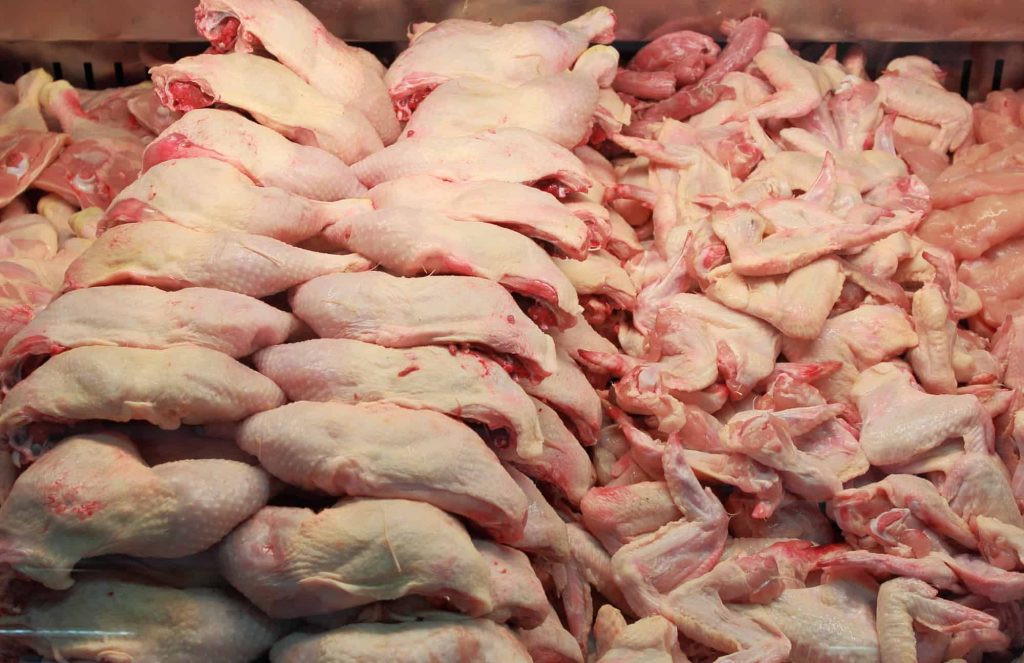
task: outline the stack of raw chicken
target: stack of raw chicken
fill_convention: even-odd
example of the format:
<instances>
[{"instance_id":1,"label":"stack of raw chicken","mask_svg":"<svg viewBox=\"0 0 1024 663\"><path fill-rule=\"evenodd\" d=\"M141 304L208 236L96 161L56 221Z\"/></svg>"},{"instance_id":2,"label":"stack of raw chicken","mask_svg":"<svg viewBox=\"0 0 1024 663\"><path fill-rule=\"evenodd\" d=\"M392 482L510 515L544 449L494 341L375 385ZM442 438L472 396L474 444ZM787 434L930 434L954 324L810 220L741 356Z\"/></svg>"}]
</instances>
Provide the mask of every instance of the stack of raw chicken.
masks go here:
<instances>
[{"instance_id":1,"label":"stack of raw chicken","mask_svg":"<svg viewBox=\"0 0 1024 663\"><path fill-rule=\"evenodd\" d=\"M98 209L71 219L79 208L106 207L116 195L140 175L144 146L180 115L161 105L150 83L99 91L73 89L66 81L55 81L41 68L26 73L13 85L0 84L0 178L0 206L4 222L0 234L5 240L0 257L0 270L5 277L0 305L0 344L4 344L61 290L65 269L93 238ZM29 190L50 192L40 198Z\"/></svg>"},{"instance_id":2,"label":"stack of raw chicken","mask_svg":"<svg viewBox=\"0 0 1024 663\"><path fill-rule=\"evenodd\" d=\"M937 69L919 57L895 59L873 83L859 54L802 61L760 17L727 23L724 49L705 36L681 31L652 41L623 69L613 48L614 15L603 7L560 26L542 21L495 26L459 20L413 26L410 45L387 71L371 56L336 39L293 0L202 0L195 20L211 51L151 70L155 91L177 119L144 147L141 174L100 209L76 209L48 196L0 223L8 263L60 274L12 328L0 361L5 393L0 408L0 562L5 586L0 647L79 661L250 661L270 650L270 661L937 661L1007 655L1024 647L1024 468L1021 464L1024 319L1016 280L1021 99L996 92L977 110L942 87ZM41 95L55 105L74 91L50 82Z\"/></svg>"}]
</instances>

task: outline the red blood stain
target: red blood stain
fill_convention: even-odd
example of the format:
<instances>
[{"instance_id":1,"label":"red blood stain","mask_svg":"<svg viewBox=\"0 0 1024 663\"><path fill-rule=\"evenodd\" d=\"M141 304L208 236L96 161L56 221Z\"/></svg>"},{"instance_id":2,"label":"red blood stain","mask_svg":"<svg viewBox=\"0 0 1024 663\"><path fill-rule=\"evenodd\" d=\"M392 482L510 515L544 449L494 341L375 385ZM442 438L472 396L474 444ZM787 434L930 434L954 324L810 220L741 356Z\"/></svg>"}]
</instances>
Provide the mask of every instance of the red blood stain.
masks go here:
<instances>
[{"instance_id":1,"label":"red blood stain","mask_svg":"<svg viewBox=\"0 0 1024 663\"><path fill-rule=\"evenodd\" d=\"M211 105L215 102L213 98L205 93L198 84L190 81L173 81L168 85L168 89L173 100L173 106L175 110L185 112L199 108L203 108Z\"/></svg>"},{"instance_id":2,"label":"red blood stain","mask_svg":"<svg viewBox=\"0 0 1024 663\"><path fill-rule=\"evenodd\" d=\"M223 52L231 51L237 39L240 22L236 17L227 17L212 29L209 38L212 46L217 50Z\"/></svg>"},{"instance_id":3,"label":"red blood stain","mask_svg":"<svg viewBox=\"0 0 1024 663\"><path fill-rule=\"evenodd\" d=\"M420 370L420 368L414 364L405 368L398 372L398 377L403 377L412 373L416 371Z\"/></svg>"}]
</instances>

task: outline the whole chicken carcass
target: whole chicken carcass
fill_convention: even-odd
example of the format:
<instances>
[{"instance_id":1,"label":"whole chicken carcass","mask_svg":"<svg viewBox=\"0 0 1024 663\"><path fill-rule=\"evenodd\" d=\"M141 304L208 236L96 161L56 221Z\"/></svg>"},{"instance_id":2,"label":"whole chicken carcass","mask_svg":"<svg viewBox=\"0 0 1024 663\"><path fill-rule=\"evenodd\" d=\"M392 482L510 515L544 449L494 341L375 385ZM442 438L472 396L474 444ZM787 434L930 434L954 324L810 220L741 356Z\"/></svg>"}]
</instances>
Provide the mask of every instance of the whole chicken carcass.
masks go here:
<instances>
[{"instance_id":1,"label":"whole chicken carcass","mask_svg":"<svg viewBox=\"0 0 1024 663\"><path fill-rule=\"evenodd\" d=\"M512 231L485 223L456 221L438 213L405 208L392 208L341 219L328 227L324 234L327 241L373 260L392 272L404 276L417 276L425 272L483 277L500 283L510 290L535 300L542 306L536 313L559 327L569 327L581 309L575 289L546 253L532 241Z\"/></svg>"},{"instance_id":2,"label":"whole chicken carcass","mask_svg":"<svg viewBox=\"0 0 1024 663\"><path fill-rule=\"evenodd\" d=\"M425 138L412 137L394 144L353 164L353 170L362 183L371 187L392 179L416 175L429 175L443 180L459 182L489 180L523 183L549 191L559 197L589 189L592 181L583 162L567 149L532 131L518 128L503 128L469 136Z\"/></svg>"},{"instance_id":3,"label":"whole chicken carcass","mask_svg":"<svg viewBox=\"0 0 1024 663\"><path fill-rule=\"evenodd\" d=\"M169 126L147 146L143 156L143 169L147 170L165 161L203 156L221 160L231 164L259 185L279 188L296 195L314 200L331 201L363 195L366 190L344 162L325 150L291 142L275 131L245 118L241 114L226 110L209 108L193 110Z\"/></svg>"},{"instance_id":4,"label":"whole chicken carcass","mask_svg":"<svg viewBox=\"0 0 1024 663\"><path fill-rule=\"evenodd\" d=\"M299 2L292 0L202 0L196 9L196 27L216 51L249 53L256 49L265 49L317 90L343 105L358 109L372 125L384 143L392 143L398 135L399 125L382 79L383 67L371 53L349 45L329 32L317 18Z\"/></svg>"},{"instance_id":5,"label":"whole chicken carcass","mask_svg":"<svg viewBox=\"0 0 1024 663\"><path fill-rule=\"evenodd\" d=\"M526 459L541 454L543 440L536 411L530 398L495 362L471 353L453 353L444 348L422 347L407 349L392 349L358 341L342 339L316 339L302 342L269 347L256 354L254 360L257 369L281 386L292 400L360 402L386 402L413 409L433 410L482 424L487 428L508 435L518 454Z\"/></svg>"},{"instance_id":6,"label":"whole chicken carcass","mask_svg":"<svg viewBox=\"0 0 1024 663\"><path fill-rule=\"evenodd\" d=\"M0 432L10 433L32 422L43 421L62 423L93 419L117 421L144 420L168 430L182 425L237 421L257 412L282 405L286 401L283 392L270 380L222 353L197 346L181 346L161 350L120 347L89 346L76 348L56 355L11 389L0 407Z\"/></svg>"},{"instance_id":7,"label":"whole chicken carcass","mask_svg":"<svg viewBox=\"0 0 1024 663\"><path fill-rule=\"evenodd\" d=\"M546 377L557 369L553 342L523 313L513 298L501 285L485 279L465 276L425 276L417 278L394 277L378 270L357 273L325 275L311 280L295 288L290 296L291 310L322 338L346 338L396 348L432 345L469 346L496 359L513 375L523 373L534 378Z\"/></svg>"},{"instance_id":8,"label":"whole chicken carcass","mask_svg":"<svg viewBox=\"0 0 1024 663\"><path fill-rule=\"evenodd\" d=\"M401 119L405 120L434 88L448 80L465 77L478 77L505 84L514 84L567 70L591 42L610 43L614 37L615 15L609 8L599 7L561 26L547 21L518 22L499 26L467 20L451 19L436 23L420 23L413 26L410 46L398 56L383 78Z\"/></svg>"},{"instance_id":9,"label":"whole chicken carcass","mask_svg":"<svg viewBox=\"0 0 1024 663\"><path fill-rule=\"evenodd\" d=\"M248 663L265 651L286 631L287 624L269 619L244 601L220 589L197 588L179 589L126 580L102 577L85 577L69 590L60 594L36 595L20 614L0 616L0 628L7 637L34 650L43 657L56 656L63 660L189 663L199 660L214 660L224 663Z\"/></svg>"},{"instance_id":10,"label":"whole chicken carcass","mask_svg":"<svg viewBox=\"0 0 1024 663\"><path fill-rule=\"evenodd\" d=\"M99 233L121 223L158 220L171 221L193 229L207 231L237 230L270 237L289 243L297 243L318 234L330 224L347 216L372 210L372 204L367 200L358 199L328 202L310 200L273 187L258 187L244 174L225 161L204 157L177 159L156 165L127 187L115 198L98 227Z\"/></svg>"},{"instance_id":11,"label":"whole chicken carcass","mask_svg":"<svg viewBox=\"0 0 1024 663\"><path fill-rule=\"evenodd\" d=\"M494 455L471 429L444 415L425 410L411 410L385 403L362 403L358 404L298 402L254 415L242 423L235 434L238 446L256 456L267 470L287 483L337 496L348 495L419 500L464 517L489 530L498 540L517 537L523 530L528 500Z\"/></svg>"},{"instance_id":12,"label":"whole chicken carcass","mask_svg":"<svg viewBox=\"0 0 1024 663\"><path fill-rule=\"evenodd\" d=\"M486 619L467 620L430 620L390 624L370 623L354 624L320 634L295 633L279 641L271 651L271 663L409 663L420 663L431 660L441 660L451 663L531 663L532 657L507 628Z\"/></svg>"},{"instance_id":13,"label":"whole chicken carcass","mask_svg":"<svg viewBox=\"0 0 1024 663\"><path fill-rule=\"evenodd\" d=\"M73 348L94 345L110 345L158 349L184 345L196 345L216 350L234 358L244 357L263 347L284 342L299 330L301 323L294 316L248 296L210 288L188 288L175 292L167 292L148 286L125 285L81 289L69 292L55 300L14 337L0 359L0 370L9 369L29 357L52 355Z\"/></svg>"},{"instance_id":14,"label":"whole chicken carcass","mask_svg":"<svg viewBox=\"0 0 1024 663\"><path fill-rule=\"evenodd\" d=\"M287 507L265 507L227 537L220 550L221 568L228 581L267 614L280 618L316 615L405 596L423 596L475 617L492 610L488 566L459 522L430 504L397 499L353 499L345 500L316 514L310 509Z\"/></svg>"},{"instance_id":15,"label":"whole chicken carcass","mask_svg":"<svg viewBox=\"0 0 1024 663\"><path fill-rule=\"evenodd\" d=\"M270 59L244 53L230 53L221 55L205 54L183 58L172 64L164 64L151 69L150 74L162 102L173 109L183 112L220 103L245 110L258 122L301 144L319 147L332 153L347 163L352 163L382 148L383 143L373 127L359 110L342 105L319 92L282 64Z\"/></svg>"},{"instance_id":16,"label":"whole chicken carcass","mask_svg":"<svg viewBox=\"0 0 1024 663\"><path fill-rule=\"evenodd\" d=\"M242 232L200 232L169 222L151 221L123 225L108 230L67 269L64 286L66 290L102 285L133 284L149 285L171 290L195 286L215 288L257 297L266 297L323 274L367 270L372 265L362 256L326 254L297 248L271 238Z\"/></svg>"}]
</instances>

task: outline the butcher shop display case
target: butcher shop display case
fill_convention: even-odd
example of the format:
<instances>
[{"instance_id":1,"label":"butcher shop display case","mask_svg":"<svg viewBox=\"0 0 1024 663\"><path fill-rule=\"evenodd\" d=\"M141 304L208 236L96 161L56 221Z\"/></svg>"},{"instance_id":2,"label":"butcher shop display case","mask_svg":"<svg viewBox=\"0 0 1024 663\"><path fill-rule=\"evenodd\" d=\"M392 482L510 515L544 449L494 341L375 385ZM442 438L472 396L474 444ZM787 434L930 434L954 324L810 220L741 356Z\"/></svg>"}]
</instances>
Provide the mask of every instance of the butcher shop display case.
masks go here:
<instances>
[{"instance_id":1,"label":"butcher shop display case","mask_svg":"<svg viewBox=\"0 0 1024 663\"><path fill-rule=\"evenodd\" d=\"M1024 663L1024 4L1009 0L573 0L0 0L0 663L382 662L582 663L759 661Z\"/></svg>"}]
</instances>

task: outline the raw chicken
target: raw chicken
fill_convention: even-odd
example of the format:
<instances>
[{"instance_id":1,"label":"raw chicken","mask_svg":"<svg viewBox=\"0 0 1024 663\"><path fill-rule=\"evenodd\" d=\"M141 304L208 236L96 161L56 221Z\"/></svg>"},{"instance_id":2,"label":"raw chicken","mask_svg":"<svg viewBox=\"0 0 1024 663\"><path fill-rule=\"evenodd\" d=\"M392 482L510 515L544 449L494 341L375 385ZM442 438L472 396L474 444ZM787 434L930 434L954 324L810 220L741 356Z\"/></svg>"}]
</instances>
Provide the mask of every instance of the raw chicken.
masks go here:
<instances>
[{"instance_id":1,"label":"raw chicken","mask_svg":"<svg viewBox=\"0 0 1024 663\"><path fill-rule=\"evenodd\" d=\"M222 571L231 584L265 612L277 618L311 616L409 595L426 597L474 617L484 615L493 608L487 562L475 548L463 527L453 518L430 504L397 499L348 499L318 513L308 509L289 507L265 507L225 538L220 554Z\"/></svg>"},{"instance_id":2,"label":"raw chicken","mask_svg":"<svg viewBox=\"0 0 1024 663\"><path fill-rule=\"evenodd\" d=\"M572 192L586 191L593 183L583 163L573 153L544 137L525 129L504 128L474 135L449 138L411 138L399 142L354 164L353 170L362 183L369 187L394 179L416 175L429 175L443 180L460 182L475 181L498 181L522 183L546 190L561 198Z\"/></svg>"},{"instance_id":3,"label":"raw chicken","mask_svg":"<svg viewBox=\"0 0 1024 663\"><path fill-rule=\"evenodd\" d=\"M220 541L233 528L265 505L270 495L270 478L259 468L229 460L186 460L147 467L133 443L120 435L94 434L69 437L30 466L18 479L0 511L0 563L52 589L66 589L72 585L71 571L81 558L117 553L148 557L181 557L201 551Z\"/></svg>"},{"instance_id":4,"label":"raw chicken","mask_svg":"<svg viewBox=\"0 0 1024 663\"><path fill-rule=\"evenodd\" d=\"M172 64L160 65L151 69L150 74L161 101L170 108L184 112L218 103L229 105L246 111L258 122L301 144L322 148L350 164L382 148L383 144L375 129L361 112L354 107L342 105L313 88L285 66L270 59L244 53L229 53L221 55L206 54L184 58Z\"/></svg>"},{"instance_id":5,"label":"raw chicken","mask_svg":"<svg viewBox=\"0 0 1024 663\"><path fill-rule=\"evenodd\" d=\"M359 341L336 339L320 339L265 348L254 356L257 369L281 385L291 400L304 400L358 402L387 402L413 409L433 410L481 424L498 442L514 444L518 454L526 459L541 454L543 439L535 409L529 398L495 362L470 353L452 353L443 348L421 347L405 350L384 348Z\"/></svg>"},{"instance_id":6,"label":"raw chicken","mask_svg":"<svg viewBox=\"0 0 1024 663\"><path fill-rule=\"evenodd\" d=\"M185 227L208 232L236 230L269 237L294 244L317 235L328 226L349 216L361 214L372 210L372 205L368 200L358 199L329 202L313 201L277 188L256 186L248 177L225 161L203 157L168 161L155 166L126 188L113 200L98 228L100 233L119 224L154 220L171 221Z\"/></svg>"},{"instance_id":7,"label":"raw chicken","mask_svg":"<svg viewBox=\"0 0 1024 663\"><path fill-rule=\"evenodd\" d=\"M522 533L528 501L516 484L508 477L495 456L472 430L443 415L425 410L409 410L386 403L363 403L359 404L298 402L252 416L240 425L235 438L241 448L256 456L264 467L275 476L291 484L333 495L403 498L423 501L464 517L486 529L499 540L513 539ZM295 421L303 421L302 428L295 427Z\"/></svg>"},{"instance_id":8,"label":"raw chicken","mask_svg":"<svg viewBox=\"0 0 1024 663\"><path fill-rule=\"evenodd\" d=\"M387 347L402 348L430 345L468 346L499 361L511 375L524 374L536 380L551 375L557 367L553 342L524 314L510 294L498 284L485 279L463 276L425 276L417 278L393 277L383 272L371 271L351 274L334 274L316 278L296 288L290 295L291 310L322 338L344 338L368 342Z\"/></svg>"},{"instance_id":9,"label":"raw chicken","mask_svg":"<svg viewBox=\"0 0 1024 663\"><path fill-rule=\"evenodd\" d=\"M275 131L247 119L235 112L210 108L191 111L169 126L147 146L143 156L143 169L147 170L165 161L184 158L209 157L230 163L260 186L275 187L312 200L331 201L360 196L366 192L348 166L335 156L321 149L291 142Z\"/></svg>"},{"instance_id":10,"label":"raw chicken","mask_svg":"<svg viewBox=\"0 0 1024 663\"><path fill-rule=\"evenodd\" d=\"M517 85L509 85L482 78L464 77L455 78L438 86L417 108L402 131L402 137L436 138L466 136L500 128L513 127L530 130L570 149L586 141L591 132L598 103L600 87L606 87L614 73L618 62L618 53L609 46L595 46L583 53L572 70L534 78Z\"/></svg>"},{"instance_id":11,"label":"raw chicken","mask_svg":"<svg viewBox=\"0 0 1024 663\"><path fill-rule=\"evenodd\" d=\"M340 219L326 229L324 236L330 243L362 255L401 276L418 276L424 273L435 273L482 277L500 283L513 292L537 301L543 310L534 313L545 325L549 322L558 327L569 327L581 310L575 289L546 253L532 241L510 230L479 222L455 221L442 214L406 208L391 208Z\"/></svg>"},{"instance_id":12,"label":"raw chicken","mask_svg":"<svg viewBox=\"0 0 1024 663\"><path fill-rule=\"evenodd\" d=\"M562 205L552 194L515 182L485 181L450 182L427 175L417 175L390 180L377 185L367 194L377 209L401 207L435 211L457 220L486 222L506 227L538 240L549 243L559 251L572 258L583 259L589 249L600 245L604 233L603 222L592 207Z\"/></svg>"},{"instance_id":13,"label":"raw chicken","mask_svg":"<svg viewBox=\"0 0 1024 663\"><path fill-rule=\"evenodd\" d=\"M327 31L311 12L295 0L201 0L196 9L196 27L203 36L210 41L215 51L250 53L257 49L265 49L321 93L345 106L356 108L368 119L384 143L392 143L398 135L399 127L382 78L383 68L370 52L350 46Z\"/></svg>"},{"instance_id":14,"label":"raw chicken","mask_svg":"<svg viewBox=\"0 0 1024 663\"><path fill-rule=\"evenodd\" d=\"M871 464L883 466L909 462L939 446L951 438L963 437L964 450L983 452L992 451L994 435L991 419L978 399L971 395L928 395L917 388L909 371L895 363L885 362L864 370L853 387L851 394L855 400L863 422L860 438L861 445Z\"/></svg>"},{"instance_id":15,"label":"raw chicken","mask_svg":"<svg viewBox=\"0 0 1024 663\"><path fill-rule=\"evenodd\" d=\"M108 286L71 291L56 300L14 337L0 359L0 369L8 370L31 357L43 357L74 348L93 345L109 345L158 349L188 345L197 345L221 352L233 358L244 357L266 346L283 343L300 330L300 322L293 316L247 296L208 288L188 288L170 293L146 286Z\"/></svg>"},{"instance_id":16,"label":"raw chicken","mask_svg":"<svg viewBox=\"0 0 1024 663\"><path fill-rule=\"evenodd\" d=\"M169 222L152 221L118 226L106 232L68 268L64 285L66 291L93 286L132 283L172 290L195 286L216 288L256 297L263 297L277 293L321 275L367 269L372 265L362 256L324 254L297 248L268 237L240 232L199 232Z\"/></svg>"},{"instance_id":17,"label":"raw chicken","mask_svg":"<svg viewBox=\"0 0 1024 663\"><path fill-rule=\"evenodd\" d=\"M244 601L222 590L202 588L178 589L119 579L92 576L84 578L68 591L58 594L41 595L19 614L0 616L0 626L12 641L26 646L44 657L55 656L66 660L157 661L164 663L189 663L207 658L225 663L247 663L266 651L285 631L285 624L269 619Z\"/></svg>"},{"instance_id":18,"label":"raw chicken","mask_svg":"<svg viewBox=\"0 0 1024 663\"><path fill-rule=\"evenodd\" d=\"M591 42L609 43L614 37L615 15L609 8L599 7L561 26L545 21L520 22L497 26L479 22L451 19L437 23L420 23L413 26L410 35L411 46L403 51L388 70L384 78L400 119L405 121L431 91L446 81L464 77L478 77L505 84L514 84L567 70Z\"/></svg>"},{"instance_id":19,"label":"raw chicken","mask_svg":"<svg viewBox=\"0 0 1024 663\"><path fill-rule=\"evenodd\" d=\"M34 183L35 187L50 191L83 208L93 206L106 207L119 192L137 177L141 169L144 144L136 133L95 121L87 116L75 90L65 80L49 83L42 91L40 101L50 114L57 118L63 131L71 136L71 143L46 170L41 173Z\"/></svg>"},{"instance_id":20,"label":"raw chicken","mask_svg":"<svg viewBox=\"0 0 1024 663\"><path fill-rule=\"evenodd\" d=\"M0 431L9 434L33 422L43 421L66 423L89 419L117 421L144 420L163 428L174 429L181 425L237 421L257 412L280 406L285 402L284 394L272 381L220 352L196 346L179 346L161 350L120 347L89 346L71 349L52 358L11 389L0 407Z\"/></svg>"},{"instance_id":21,"label":"raw chicken","mask_svg":"<svg viewBox=\"0 0 1024 663\"><path fill-rule=\"evenodd\" d=\"M67 134L49 132L39 108L39 98L43 88L52 81L52 77L40 68L24 74L16 84L18 103L0 115L0 162L4 163L0 174L0 207L8 205L30 186L45 169L56 159L68 140Z\"/></svg>"},{"instance_id":22,"label":"raw chicken","mask_svg":"<svg viewBox=\"0 0 1024 663\"><path fill-rule=\"evenodd\" d=\"M431 660L441 660L451 663L529 663L534 660L526 650L507 629L486 619L430 621L429 620L394 624L354 624L321 634L314 635L295 633L276 643L271 652L271 663L409 663L418 663Z\"/></svg>"}]
</instances>

